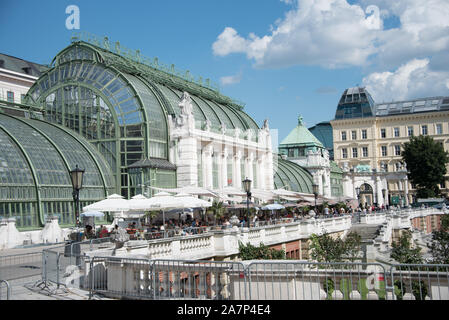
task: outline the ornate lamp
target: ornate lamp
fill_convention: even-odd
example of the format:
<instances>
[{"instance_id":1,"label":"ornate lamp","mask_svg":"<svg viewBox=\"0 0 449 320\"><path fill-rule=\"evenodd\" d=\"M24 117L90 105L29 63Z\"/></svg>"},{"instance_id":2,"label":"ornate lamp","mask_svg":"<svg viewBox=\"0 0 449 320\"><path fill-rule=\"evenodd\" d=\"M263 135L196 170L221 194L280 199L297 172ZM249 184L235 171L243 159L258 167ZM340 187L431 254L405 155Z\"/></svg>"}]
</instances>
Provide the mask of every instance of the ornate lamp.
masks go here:
<instances>
[{"instance_id":1,"label":"ornate lamp","mask_svg":"<svg viewBox=\"0 0 449 320\"><path fill-rule=\"evenodd\" d=\"M79 221L79 191L82 187L83 179L83 177L85 170L81 169L76 165L75 169L71 170L70 172L71 182L72 180L73 193L72 193L75 204L75 212L76 226L79 226L80 222Z\"/></svg>"},{"instance_id":2,"label":"ornate lamp","mask_svg":"<svg viewBox=\"0 0 449 320\"><path fill-rule=\"evenodd\" d=\"M249 225L250 214L249 211L249 200L251 197L251 185L252 181L250 179L246 178L246 179L242 181L244 190L246 192L247 198L247 211L248 227Z\"/></svg>"},{"instance_id":3,"label":"ornate lamp","mask_svg":"<svg viewBox=\"0 0 449 320\"><path fill-rule=\"evenodd\" d=\"M314 184L312 185L313 191L313 192L315 199L315 211L317 211L317 199L319 190L319 186L318 184Z\"/></svg>"}]
</instances>

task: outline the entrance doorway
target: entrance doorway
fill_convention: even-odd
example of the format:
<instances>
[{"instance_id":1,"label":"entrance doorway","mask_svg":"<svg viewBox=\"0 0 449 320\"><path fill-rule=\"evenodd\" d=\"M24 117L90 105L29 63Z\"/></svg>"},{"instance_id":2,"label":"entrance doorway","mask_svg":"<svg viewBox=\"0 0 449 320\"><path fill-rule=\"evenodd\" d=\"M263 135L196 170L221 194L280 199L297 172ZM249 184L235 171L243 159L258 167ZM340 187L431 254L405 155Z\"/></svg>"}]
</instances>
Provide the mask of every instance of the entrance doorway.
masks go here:
<instances>
[{"instance_id":1,"label":"entrance doorway","mask_svg":"<svg viewBox=\"0 0 449 320\"><path fill-rule=\"evenodd\" d=\"M365 207L365 206L369 206L373 205L374 201L373 193L373 189L369 184L365 183L360 186L360 204Z\"/></svg>"}]
</instances>

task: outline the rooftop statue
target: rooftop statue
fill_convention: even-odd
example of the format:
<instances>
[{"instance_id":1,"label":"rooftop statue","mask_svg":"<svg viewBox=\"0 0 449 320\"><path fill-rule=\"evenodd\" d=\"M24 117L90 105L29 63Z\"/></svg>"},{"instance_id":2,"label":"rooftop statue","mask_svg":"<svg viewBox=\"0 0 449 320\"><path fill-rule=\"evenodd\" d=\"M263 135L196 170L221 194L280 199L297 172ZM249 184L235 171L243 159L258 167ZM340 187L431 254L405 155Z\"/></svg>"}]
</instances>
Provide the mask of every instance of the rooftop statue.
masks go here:
<instances>
[{"instance_id":1,"label":"rooftop statue","mask_svg":"<svg viewBox=\"0 0 449 320\"><path fill-rule=\"evenodd\" d=\"M181 110L181 114L186 115L188 116L192 114L193 110L193 107L192 107L190 95L186 92L184 90L180 103L178 104Z\"/></svg>"},{"instance_id":2,"label":"rooftop statue","mask_svg":"<svg viewBox=\"0 0 449 320\"><path fill-rule=\"evenodd\" d=\"M264 130L269 131L268 119L265 119L263 123L262 128Z\"/></svg>"}]
</instances>

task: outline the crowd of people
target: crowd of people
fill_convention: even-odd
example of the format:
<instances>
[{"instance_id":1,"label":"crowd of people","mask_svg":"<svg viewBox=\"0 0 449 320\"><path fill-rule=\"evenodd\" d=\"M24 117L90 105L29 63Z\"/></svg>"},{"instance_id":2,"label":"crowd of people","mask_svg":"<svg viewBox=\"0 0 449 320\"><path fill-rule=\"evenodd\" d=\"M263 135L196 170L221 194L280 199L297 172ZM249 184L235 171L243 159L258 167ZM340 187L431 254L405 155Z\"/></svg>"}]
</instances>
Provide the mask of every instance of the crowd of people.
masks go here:
<instances>
[{"instance_id":1,"label":"crowd of people","mask_svg":"<svg viewBox=\"0 0 449 320\"><path fill-rule=\"evenodd\" d=\"M105 225L101 225L96 232L93 227L89 225L85 227L83 239L116 237L120 234L127 233L130 239L151 239L167 237L194 235L202 233L210 229L225 229L230 228L234 225L248 227L255 227L270 224L284 223L289 219L291 222L305 219L316 218L328 218L348 215L368 214L388 209L388 207L382 206L366 205L355 207L349 206L340 206L336 205L332 206L304 207L297 207L276 211L260 211L248 217L246 212L241 211L238 217L232 213L215 218L206 217L203 219L194 218L189 215L184 219L170 219L163 224L161 222L155 223L144 223L137 225L135 221L129 224L127 228L123 228L116 225L109 231Z\"/></svg>"}]
</instances>

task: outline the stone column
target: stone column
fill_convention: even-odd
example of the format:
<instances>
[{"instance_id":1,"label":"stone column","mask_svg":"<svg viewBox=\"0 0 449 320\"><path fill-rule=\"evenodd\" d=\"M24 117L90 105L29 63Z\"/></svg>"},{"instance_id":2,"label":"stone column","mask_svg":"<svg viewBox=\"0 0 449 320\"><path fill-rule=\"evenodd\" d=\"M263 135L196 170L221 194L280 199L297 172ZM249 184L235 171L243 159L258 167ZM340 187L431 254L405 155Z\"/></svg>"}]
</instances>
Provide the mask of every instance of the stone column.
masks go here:
<instances>
[{"instance_id":1,"label":"stone column","mask_svg":"<svg viewBox=\"0 0 449 320\"><path fill-rule=\"evenodd\" d=\"M233 186L237 188L240 188L241 186L242 177L241 168L242 154L241 150L237 150L237 151L234 157L234 162L233 166L235 171L234 170L233 179Z\"/></svg>"},{"instance_id":2,"label":"stone column","mask_svg":"<svg viewBox=\"0 0 449 320\"><path fill-rule=\"evenodd\" d=\"M405 205L408 206L409 204L409 194L408 185L408 181L407 176L404 180L404 191L405 201Z\"/></svg>"},{"instance_id":3,"label":"stone column","mask_svg":"<svg viewBox=\"0 0 449 320\"><path fill-rule=\"evenodd\" d=\"M264 190L265 188L265 179L264 175L265 169L265 155L263 154L261 154L257 160L256 172L257 174L258 180L258 184L257 188L260 189Z\"/></svg>"},{"instance_id":4,"label":"stone column","mask_svg":"<svg viewBox=\"0 0 449 320\"><path fill-rule=\"evenodd\" d=\"M180 187L192 185L196 184L198 179L197 160L198 155L197 152L197 140L193 137L184 137L179 139L177 146L177 176L178 186Z\"/></svg>"},{"instance_id":5,"label":"stone column","mask_svg":"<svg viewBox=\"0 0 449 320\"><path fill-rule=\"evenodd\" d=\"M253 151L249 151L248 153L247 162L247 167L246 172L247 170L247 176L252 182L252 189L254 186L254 180L253 169L254 153Z\"/></svg>"},{"instance_id":6,"label":"stone column","mask_svg":"<svg viewBox=\"0 0 449 320\"><path fill-rule=\"evenodd\" d=\"M205 157L204 162L205 169L203 173L205 177L205 187L208 188L213 188L213 175L212 171L213 167L212 159L213 147L212 145L209 145L204 148L204 152L203 153Z\"/></svg>"},{"instance_id":7,"label":"stone column","mask_svg":"<svg viewBox=\"0 0 449 320\"><path fill-rule=\"evenodd\" d=\"M227 168L228 149L226 146L220 156L221 160L221 170L220 168L221 177L220 188L222 188L228 185L227 176L228 175Z\"/></svg>"}]
</instances>

